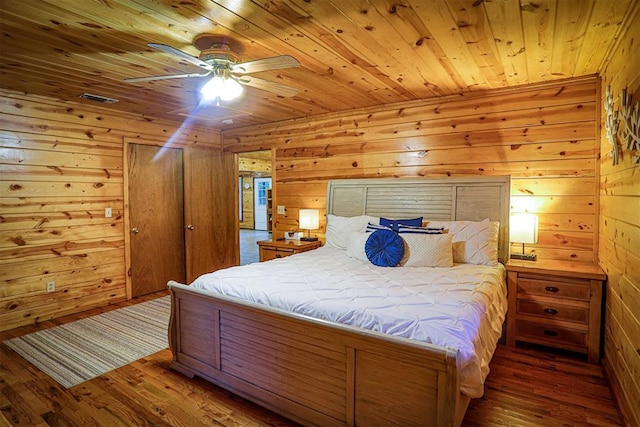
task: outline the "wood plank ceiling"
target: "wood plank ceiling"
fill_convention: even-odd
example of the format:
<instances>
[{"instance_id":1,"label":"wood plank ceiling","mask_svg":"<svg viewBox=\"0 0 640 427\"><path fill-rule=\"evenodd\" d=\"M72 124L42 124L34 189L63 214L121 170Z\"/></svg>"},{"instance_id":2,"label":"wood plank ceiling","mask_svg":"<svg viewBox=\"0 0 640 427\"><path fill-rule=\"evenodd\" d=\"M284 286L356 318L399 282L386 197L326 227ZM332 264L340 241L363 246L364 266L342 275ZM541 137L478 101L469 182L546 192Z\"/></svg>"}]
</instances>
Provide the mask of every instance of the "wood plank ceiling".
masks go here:
<instances>
[{"instance_id":1,"label":"wood plank ceiling","mask_svg":"<svg viewBox=\"0 0 640 427\"><path fill-rule=\"evenodd\" d=\"M596 73L602 65L631 4L640 0L267 0L198 0L180 1L158 0L2 0L0 15L0 88L92 104L78 97L84 92L120 100L115 104L100 104L116 110L175 121L206 120L213 128L239 127L357 108L499 88ZM240 100L198 106L199 88L208 80L205 77L133 83L123 82L126 77L201 72L197 66L146 45L150 42L167 44L197 57L200 52L192 43L196 35L208 33L229 37L243 62L278 55L290 54L302 63L299 68L260 72L254 76L298 88L297 96L286 98L248 87ZM233 119L233 124L223 125L223 119Z\"/></svg>"}]
</instances>

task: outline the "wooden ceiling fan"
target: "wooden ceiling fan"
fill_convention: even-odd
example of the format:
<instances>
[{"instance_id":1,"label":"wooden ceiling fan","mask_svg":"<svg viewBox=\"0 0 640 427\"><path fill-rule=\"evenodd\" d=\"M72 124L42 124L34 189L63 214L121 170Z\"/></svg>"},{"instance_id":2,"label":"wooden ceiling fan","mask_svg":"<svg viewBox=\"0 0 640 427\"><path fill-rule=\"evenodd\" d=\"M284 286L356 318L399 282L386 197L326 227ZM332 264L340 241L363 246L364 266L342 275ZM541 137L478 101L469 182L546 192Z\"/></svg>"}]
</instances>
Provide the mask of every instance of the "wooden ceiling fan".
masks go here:
<instances>
[{"instance_id":1,"label":"wooden ceiling fan","mask_svg":"<svg viewBox=\"0 0 640 427\"><path fill-rule=\"evenodd\" d=\"M203 34L196 37L193 45L202 51L197 58L172 46L156 43L148 43L148 46L183 59L205 70L203 73L188 73L130 78L124 80L130 83L170 79L211 77L210 83L204 86L218 85L218 89L223 85L231 86L242 92L241 84L270 92L285 97L292 97L299 91L295 88L248 75L252 73L297 67L301 64L290 55L284 55L260 59L247 62L241 62L239 55L232 50L231 45L238 45L235 41L229 37L209 34Z\"/></svg>"}]
</instances>

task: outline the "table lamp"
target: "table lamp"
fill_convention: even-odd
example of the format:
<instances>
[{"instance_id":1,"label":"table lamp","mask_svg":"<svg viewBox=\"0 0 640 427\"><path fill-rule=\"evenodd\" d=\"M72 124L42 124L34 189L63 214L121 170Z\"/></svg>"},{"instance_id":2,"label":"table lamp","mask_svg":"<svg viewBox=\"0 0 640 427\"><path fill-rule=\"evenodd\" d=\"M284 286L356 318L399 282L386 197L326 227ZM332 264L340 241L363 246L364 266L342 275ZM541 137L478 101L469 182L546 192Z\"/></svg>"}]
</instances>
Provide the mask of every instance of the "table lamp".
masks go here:
<instances>
[{"instance_id":1,"label":"table lamp","mask_svg":"<svg viewBox=\"0 0 640 427\"><path fill-rule=\"evenodd\" d=\"M509 258L534 261L538 258L535 254L525 254L525 244L534 244L538 242L538 217L533 214L521 213L511 214L509 228L509 238L510 242L518 243L522 243L522 253L511 253Z\"/></svg>"},{"instance_id":2,"label":"table lamp","mask_svg":"<svg viewBox=\"0 0 640 427\"><path fill-rule=\"evenodd\" d=\"M319 211L316 209L299 209L299 228L307 230L307 237L303 237L299 240L306 241L316 241L319 239L316 237L310 237L310 229L319 229Z\"/></svg>"}]
</instances>

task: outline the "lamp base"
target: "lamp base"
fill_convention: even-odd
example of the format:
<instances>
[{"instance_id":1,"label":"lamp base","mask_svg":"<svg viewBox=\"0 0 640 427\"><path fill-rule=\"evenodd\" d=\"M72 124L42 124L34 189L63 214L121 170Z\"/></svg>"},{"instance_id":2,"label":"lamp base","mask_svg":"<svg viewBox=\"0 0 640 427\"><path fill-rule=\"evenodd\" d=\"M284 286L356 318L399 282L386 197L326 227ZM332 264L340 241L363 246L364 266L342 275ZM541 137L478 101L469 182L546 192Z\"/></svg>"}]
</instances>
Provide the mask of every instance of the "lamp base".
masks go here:
<instances>
[{"instance_id":1,"label":"lamp base","mask_svg":"<svg viewBox=\"0 0 640 427\"><path fill-rule=\"evenodd\" d=\"M314 241L318 241L318 238L316 237L301 237L300 240L303 241L310 241L308 242Z\"/></svg>"},{"instance_id":2,"label":"lamp base","mask_svg":"<svg viewBox=\"0 0 640 427\"><path fill-rule=\"evenodd\" d=\"M531 261L535 261L537 260L537 256L536 254L516 253L511 253L510 256L511 259L515 259Z\"/></svg>"}]
</instances>

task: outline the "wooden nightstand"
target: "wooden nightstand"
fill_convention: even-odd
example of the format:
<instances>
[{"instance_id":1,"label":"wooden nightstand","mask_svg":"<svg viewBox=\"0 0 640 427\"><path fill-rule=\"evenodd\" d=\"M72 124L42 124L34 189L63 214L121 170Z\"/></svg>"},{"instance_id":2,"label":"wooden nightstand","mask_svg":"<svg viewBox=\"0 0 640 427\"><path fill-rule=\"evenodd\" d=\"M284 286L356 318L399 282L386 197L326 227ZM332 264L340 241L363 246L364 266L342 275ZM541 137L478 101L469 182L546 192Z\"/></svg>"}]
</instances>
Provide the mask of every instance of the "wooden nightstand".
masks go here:
<instances>
[{"instance_id":1,"label":"wooden nightstand","mask_svg":"<svg viewBox=\"0 0 640 427\"><path fill-rule=\"evenodd\" d=\"M310 242L306 241L290 240L279 239L277 240L272 240L258 241L259 249L259 258L260 262L271 260L276 258L280 258L295 254L304 252L315 249L321 246L321 241L314 241Z\"/></svg>"},{"instance_id":2,"label":"wooden nightstand","mask_svg":"<svg viewBox=\"0 0 640 427\"><path fill-rule=\"evenodd\" d=\"M524 341L587 354L589 363L598 363L600 356L601 321L603 284L607 276L597 265L564 261L541 260L534 262L530 261L510 260L506 266L508 273L508 300L509 310L507 316L507 344L514 347L517 341Z\"/></svg>"}]
</instances>

